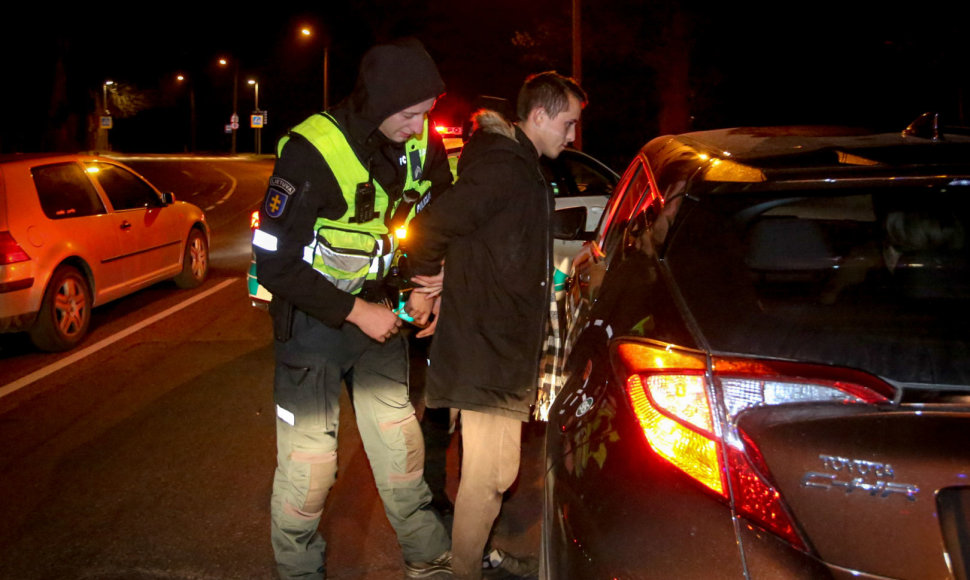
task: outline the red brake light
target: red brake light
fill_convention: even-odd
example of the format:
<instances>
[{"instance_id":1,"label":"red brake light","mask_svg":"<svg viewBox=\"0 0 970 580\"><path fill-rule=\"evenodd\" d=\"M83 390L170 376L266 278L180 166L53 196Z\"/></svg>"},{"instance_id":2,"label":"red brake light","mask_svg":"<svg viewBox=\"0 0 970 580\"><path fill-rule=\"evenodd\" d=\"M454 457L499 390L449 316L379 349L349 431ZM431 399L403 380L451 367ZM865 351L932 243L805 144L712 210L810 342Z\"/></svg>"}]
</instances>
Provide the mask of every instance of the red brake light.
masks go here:
<instances>
[{"instance_id":1,"label":"red brake light","mask_svg":"<svg viewBox=\"0 0 970 580\"><path fill-rule=\"evenodd\" d=\"M715 438L698 430L690 421L678 417L677 413L657 402L654 390L663 391L664 387L657 388L656 375L648 378L645 386L642 381L643 376L635 374L627 379L627 392L647 441L655 452L696 480L720 495L727 496L722 475L719 445ZM676 403L677 409L685 409L689 401L704 400L694 414L699 416L709 409L703 390L703 377L686 375L680 376L663 375L661 383L680 383L674 390L683 392L668 398Z\"/></svg>"},{"instance_id":2,"label":"red brake light","mask_svg":"<svg viewBox=\"0 0 970 580\"><path fill-rule=\"evenodd\" d=\"M254 210L251 215L251 230L255 230L259 228L260 224L260 219L259 210Z\"/></svg>"},{"instance_id":3,"label":"red brake light","mask_svg":"<svg viewBox=\"0 0 970 580\"><path fill-rule=\"evenodd\" d=\"M648 444L659 455L705 486L723 497L727 497L719 438L715 435L712 409L707 392L707 382L705 378L706 358L703 354L670 349L639 343L619 343L617 351L628 375L626 385L627 393Z\"/></svg>"},{"instance_id":4,"label":"red brake light","mask_svg":"<svg viewBox=\"0 0 970 580\"><path fill-rule=\"evenodd\" d=\"M777 361L713 358L709 375L707 357L703 352L685 350L648 342L618 341L614 348L626 382L627 395L649 445L659 456L726 500L732 500L738 513L785 539L799 549L806 550L785 507L783 498L772 482L769 470L755 443L733 426L735 417L750 407L804 403L879 404L892 400L896 389L875 377L855 370ZM727 415L723 417L710 396L720 397ZM709 376L714 378L716 389L710 389Z\"/></svg>"},{"instance_id":5,"label":"red brake light","mask_svg":"<svg viewBox=\"0 0 970 580\"><path fill-rule=\"evenodd\" d=\"M9 232L4 231L0 233L0 265L5 264L11 264L19 262L29 261L30 257L21 247L12 236Z\"/></svg>"}]
</instances>

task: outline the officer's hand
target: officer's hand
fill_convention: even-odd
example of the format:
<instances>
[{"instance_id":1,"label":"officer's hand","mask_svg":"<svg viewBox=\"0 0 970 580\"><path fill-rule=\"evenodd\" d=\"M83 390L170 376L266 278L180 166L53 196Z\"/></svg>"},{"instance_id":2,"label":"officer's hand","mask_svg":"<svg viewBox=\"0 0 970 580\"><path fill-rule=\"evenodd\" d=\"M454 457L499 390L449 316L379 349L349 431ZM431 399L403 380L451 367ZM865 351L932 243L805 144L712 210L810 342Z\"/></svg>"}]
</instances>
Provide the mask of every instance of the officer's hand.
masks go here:
<instances>
[{"instance_id":1,"label":"officer's hand","mask_svg":"<svg viewBox=\"0 0 970 580\"><path fill-rule=\"evenodd\" d=\"M415 325L424 326L428 321L435 303L435 298L427 295L412 291L405 306L405 311L414 318Z\"/></svg>"},{"instance_id":2,"label":"officer's hand","mask_svg":"<svg viewBox=\"0 0 970 580\"><path fill-rule=\"evenodd\" d=\"M398 332L402 322L391 310L384 305L367 302L357 297L351 312L346 320L358 326L368 336L379 342L384 342Z\"/></svg>"}]
</instances>

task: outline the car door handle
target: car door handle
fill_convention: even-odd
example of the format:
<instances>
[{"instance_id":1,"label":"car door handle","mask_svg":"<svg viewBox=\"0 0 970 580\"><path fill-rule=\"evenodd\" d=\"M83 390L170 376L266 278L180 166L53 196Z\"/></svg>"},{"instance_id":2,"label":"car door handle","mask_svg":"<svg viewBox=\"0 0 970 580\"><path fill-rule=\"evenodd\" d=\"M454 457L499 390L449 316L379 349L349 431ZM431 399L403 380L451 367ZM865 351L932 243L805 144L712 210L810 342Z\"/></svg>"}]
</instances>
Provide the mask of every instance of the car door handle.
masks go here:
<instances>
[{"instance_id":1,"label":"car door handle","mask_svg":"<svg viewBox=\"0 0 970 580\"><path fill-rule=\"evenodd\" d=\"M122 230L126 230L132 228L132 224L127 220L125 220L121 223L120 227Z\"/></svg>"}]
</instances>

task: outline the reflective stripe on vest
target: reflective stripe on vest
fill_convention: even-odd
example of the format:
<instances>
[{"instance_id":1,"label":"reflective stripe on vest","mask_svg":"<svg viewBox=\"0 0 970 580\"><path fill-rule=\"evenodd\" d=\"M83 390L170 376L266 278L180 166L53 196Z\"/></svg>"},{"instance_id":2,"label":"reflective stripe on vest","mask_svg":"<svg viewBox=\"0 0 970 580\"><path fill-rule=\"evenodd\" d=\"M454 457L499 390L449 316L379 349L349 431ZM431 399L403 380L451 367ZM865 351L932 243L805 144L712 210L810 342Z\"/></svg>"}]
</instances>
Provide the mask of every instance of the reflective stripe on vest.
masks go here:
<instances>
[{"instance_id":1,"label":"reflective stripe on vest","mask_svg":"<svg viewBox=\"0 0 970 580\"><path fill-rule=\"evenodd\" d=\"M389 268L397 246L393 236L388 236L390 218L397 206L388 208L388 196L379 183L373 182L375 192L374 209L376 218L364 223L353 223L349 220L355 215L357 185L370 180L370 176L333 118L327 112L312 116L291 130L307 139L325 158L340 188L348 209L337 221L318 217L314 225L315 239L304 250L304 259L340 289L352 293L358 293L365 280L382 278ZM427 150L429 124L426 116L422 134L411 138L405 143L406 167L405 192L413 190L421 196L429 190L431 183L421 179ZM413 217L416 204L411 204L405 223ZM278 155L289 138L283 136L278 145Z\"/></svg>"}]
</instances>

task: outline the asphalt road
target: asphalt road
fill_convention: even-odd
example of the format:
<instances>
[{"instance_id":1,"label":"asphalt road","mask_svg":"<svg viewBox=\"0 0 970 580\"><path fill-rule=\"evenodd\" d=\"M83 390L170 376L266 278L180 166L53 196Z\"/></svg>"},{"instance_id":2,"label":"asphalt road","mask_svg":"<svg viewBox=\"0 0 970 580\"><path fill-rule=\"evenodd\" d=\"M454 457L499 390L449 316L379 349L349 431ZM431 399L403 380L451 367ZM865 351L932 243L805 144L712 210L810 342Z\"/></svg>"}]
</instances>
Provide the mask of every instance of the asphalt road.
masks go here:
<instances>
[{"instance_id":1,"label":"asphalt road","mask_svg":"<svg viewBox=\"0 0 970 580\"><path fill-rule=\"evenodd\" d=\"M244 279L249 260L249 214L260 201L272 166L269 160L191 159L123 159L165 190L205 208L213 230L211 277L202 287L184 292L165 282L95 310L90 337L73 352L53 355L35 352L17 335L0 336L0 579L258 579L275 577L269 538L269 497L275 460L272 344L268 315L249 306ZM331 579L379 579L403 577L401 554L378 497L346 397L342 403L338 481L330 493L321 529L329 543L328 572ZM497 525L494 543L516 553L537 553L541 479L541 426L529 425L523 439L522 472ZM422 393L422 343L412 343L412 395L419 410ZM449 490L453 499L457 484L457 445L449 449Z\"/></svg>"}]
</instances>

